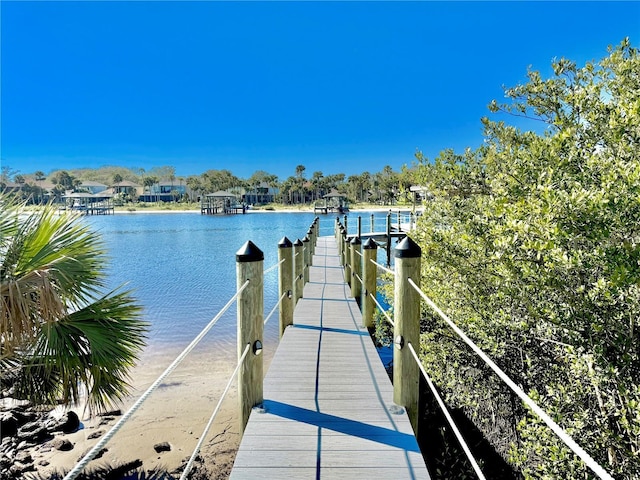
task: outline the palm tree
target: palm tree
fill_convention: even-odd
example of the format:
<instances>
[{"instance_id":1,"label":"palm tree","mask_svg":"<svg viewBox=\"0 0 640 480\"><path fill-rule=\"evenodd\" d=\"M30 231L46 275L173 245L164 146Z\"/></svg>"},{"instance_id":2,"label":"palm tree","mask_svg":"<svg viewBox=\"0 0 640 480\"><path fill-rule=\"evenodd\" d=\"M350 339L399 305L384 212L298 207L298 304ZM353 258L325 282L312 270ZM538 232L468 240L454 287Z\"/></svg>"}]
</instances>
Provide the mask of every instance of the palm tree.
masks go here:
<instances>
[{"instance_id":1,"label":"palm tree","mask_svg":"<svg viewBox=\"0 0 640 480\"><path fill-rule=\"evenodd\" d=\"M40 195L39 202L41 205L43 198L43 191L41 182L46 178L46 177L43 171L37 170L34 174L34 175L36 182L39 182L40 191Z\"/></svg>"},{"instance_id":2,"label":"palm tree","mask_svg":"<svg viewBox=\"0 0 640 480\"><path fill-rule=\"evenodd\" d=\"M15 204L5 195L0 195L0 380L3 384L13 382L16 396L38 404L51 405L61 400L66 404L78 404L86 391L88 408L101 410L108 408L127 394L130 386L128 372L135 362L144 345L147 324L141 320L141 308L128 291L104 292L104 274L107 261L101 239L74 214L58 215L51 204L39 211L25 211L22 204Z\"/></svg>"}]
</instances>

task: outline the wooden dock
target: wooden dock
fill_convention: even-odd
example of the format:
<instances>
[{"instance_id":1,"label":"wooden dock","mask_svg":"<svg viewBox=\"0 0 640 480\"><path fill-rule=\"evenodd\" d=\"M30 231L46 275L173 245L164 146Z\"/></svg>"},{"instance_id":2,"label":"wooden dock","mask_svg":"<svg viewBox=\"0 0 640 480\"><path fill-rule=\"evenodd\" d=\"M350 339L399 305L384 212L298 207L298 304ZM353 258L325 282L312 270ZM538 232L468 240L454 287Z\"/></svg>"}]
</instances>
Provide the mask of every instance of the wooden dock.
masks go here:
<instances>
[{"instance_id":1,"label":"wooden dock","mask_svg":"<svg viewBox=\"0 0 640 480\"><path fill-rule=\"evenodd\" d=\"M278 479L428 479L429 475L405 410L393 403L393 388L367 330L362 324L360 311L344 280L334 237L320 237L318 241L303 296L294 309L294 324L286 329L265 378L263 406L253 408L230 476L232 480L261 478Z\"/></svg>"}]
</instances>

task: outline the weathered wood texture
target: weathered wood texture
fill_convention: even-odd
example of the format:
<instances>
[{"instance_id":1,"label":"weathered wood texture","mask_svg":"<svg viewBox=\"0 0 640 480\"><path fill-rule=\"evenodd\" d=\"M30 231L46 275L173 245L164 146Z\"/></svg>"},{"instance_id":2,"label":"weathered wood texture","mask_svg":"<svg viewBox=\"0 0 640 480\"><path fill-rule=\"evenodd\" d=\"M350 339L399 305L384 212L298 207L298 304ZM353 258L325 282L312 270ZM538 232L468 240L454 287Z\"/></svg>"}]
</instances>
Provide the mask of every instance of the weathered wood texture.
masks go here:
<instances>
[{"instance_id":1,"label":"weathered wood texture","mask_svg":"<svg viewBox=\"0 0 640 480\"><path fill-rule=\"evenodd\" d=\"M361 314L343 279L337 248L333 237L320 237L318 241L309 283L305 286L304 295L294 309L294 325L287 328L274 356L265 379L263 408L254 408L250 416L230 478L234 480L262 478L277 479L429 479L428 473L405 410L393 404L393 388L366 329L361 326Z\"/></svg>"}]
</instances>

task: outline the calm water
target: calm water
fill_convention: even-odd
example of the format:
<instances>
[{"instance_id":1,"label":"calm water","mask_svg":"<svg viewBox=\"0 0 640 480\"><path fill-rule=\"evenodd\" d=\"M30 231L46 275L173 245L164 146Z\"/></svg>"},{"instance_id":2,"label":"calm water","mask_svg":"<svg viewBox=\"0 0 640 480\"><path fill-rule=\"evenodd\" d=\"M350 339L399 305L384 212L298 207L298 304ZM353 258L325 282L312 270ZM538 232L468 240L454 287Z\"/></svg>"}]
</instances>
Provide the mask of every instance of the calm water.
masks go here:
<instances>
[{"instance_id":1,"label":"calm water","mask_svg":"<svg viewBox=\"0 0 640 480\"><path fill-rule=\"evenodd\" d=\"M186 346L221 309L236 292L235 252L249 239L264 252L266 269L277 263L277 243L284 235L293 241L304 237L315 216L313 213L279 213L271 212L225 216L206 216L192 213L140 214L87 217L86 221L102 236L111 260L108 281L112 288L126 283L126 288L134 290L134 295L144 307L145 319L151 323L147 351ZM202 342L229 352L230 358L235 355L236 311L233 305ZM265 315L269 313L277 301L277 268L265 276ZM349 215L349 233L355 232L356 219L359 214L363 219L363 231L369 231L370 212L356 212ZM320 216L320 235L332 235L335 216ZM278 318L276 312L265 328L265 339L277 339ZM385 213L376 213L376 230L383 230Z\"/></svg>"}]
</instances>

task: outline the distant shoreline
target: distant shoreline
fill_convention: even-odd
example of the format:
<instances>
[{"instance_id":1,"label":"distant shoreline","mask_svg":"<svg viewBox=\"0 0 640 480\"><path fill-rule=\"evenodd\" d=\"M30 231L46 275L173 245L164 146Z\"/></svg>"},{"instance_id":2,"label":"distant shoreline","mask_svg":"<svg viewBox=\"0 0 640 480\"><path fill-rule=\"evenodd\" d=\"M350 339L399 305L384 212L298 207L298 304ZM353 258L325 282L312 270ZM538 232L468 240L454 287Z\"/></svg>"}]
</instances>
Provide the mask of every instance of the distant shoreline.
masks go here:
<instances>
[{"instance_id":1,"label":"distant shoreline","mask_svg":"<svg viewBox=\"0 0 640 480\"><path fill-rule=\"evenodd\" d=\"M164 209L152 209L142 208L144 209L124 210L115 210L114 214L143 214L147 213L152 214L174 213L181 214L199 214L201 213L199 209L180 210ZM400 210L404 211L413 209L411 206L394 207L384 206L379 206L375 207L352 208L349 212L361 212L365 211L380 212L390 211L394 212ZM247 210L246 214L252 214L257 213L261 214L280 213L309 213L314 214L313 209L306 210L298 209L288 209L276 209L272 210L258 209L251 209ZM336 212L326 214L318 214L324 216L342 215ZM224 214L217 214L211 216L227 216ZM240 213L236 214L230 214L233 215L243 215Z\"/></svg>"}]
</instances>

